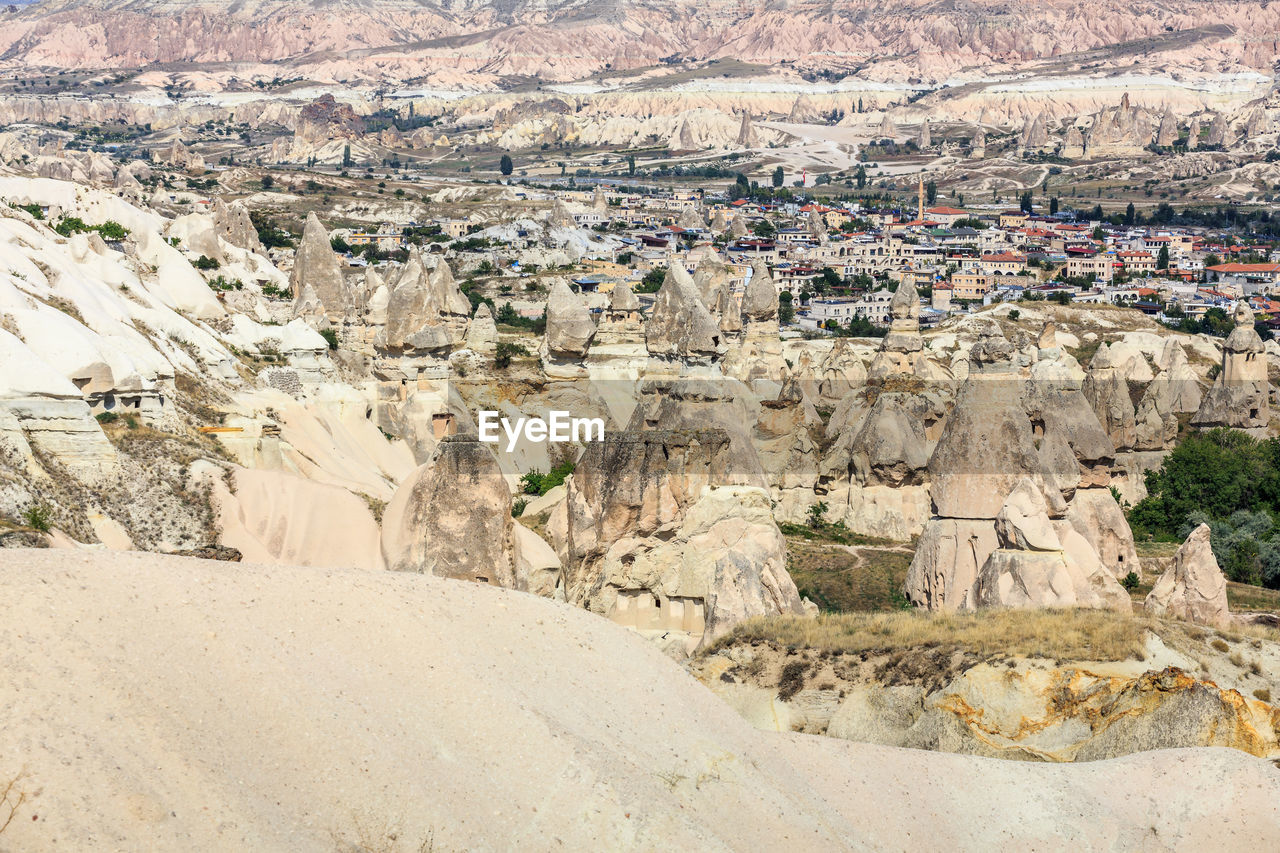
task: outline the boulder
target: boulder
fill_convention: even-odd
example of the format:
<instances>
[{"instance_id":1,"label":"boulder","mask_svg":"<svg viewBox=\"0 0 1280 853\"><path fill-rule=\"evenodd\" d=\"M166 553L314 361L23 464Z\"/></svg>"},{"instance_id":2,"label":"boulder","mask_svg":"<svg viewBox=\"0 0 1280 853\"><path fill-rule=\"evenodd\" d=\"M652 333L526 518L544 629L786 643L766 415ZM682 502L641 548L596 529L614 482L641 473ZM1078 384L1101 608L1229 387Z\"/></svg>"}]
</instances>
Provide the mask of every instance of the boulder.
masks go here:
<instances>
[{"instance_id":1,"label":"boulder","mask_svg":"<svg viewBox=\"0 0 1280 853\"><path fill-rule=\"evenodd\" d=\"M742 299L741 312L745 321L763 322L776 319L778 308L778 291L765 263L758 261L753 265L751 278L747 285Z\"/></svg>"},{"instance_id":2,"label":"boulder","mask_svg":"<svg viewBox=\"0 0 1280 853\"><path fill-rule=\"evenodd\" d=\"M551 288L546 307L546 330L544 340L544 348L548 354L563 357L580 357L586 354L590 342L596 331L596 327L586 306L578 295L561 279Z\"/></svg>"},{"instance_id":3,"label":"boulder","mask_svg":"<svg viewBox=\"0 0 1280 853\"><path fill-rule=\"evenodd\" d=\"M996 519L996 532L1003 547L1025 551L1061 551L1061 545L1049 519L1044 498L1031 480L1023 478L1006 499L1002 508Z\"/></svg>"},{"instance_id":4,"label":"boulder","mask_svg":"<svg viewBox=\"0 0 1280 853\"><path fill-rule=\"evenodd\" d=\"M936 518L930 520L917 543L916 550L909 568L904 588L905 595L914 605L930 610L975 609L974 587L980 570L999 546L994 521L987 519L966 519Z\"/></svg>"},{"instance_id":5,"label":"boulder","mask_svg":"<svg viewBox=\"0 0 1280 853\"><path fill-rule=\"evenodd\" d=\"M1117 579L1123 579L1130 571L1139 572L1140 566L1132 532L1121 508L1108 487L1079 489L1068 503L1066 520L1093 548L1103 563Z\"/></svg>"},{"instance_id":6,"label":"boulder","mask_svg":"<svg viewBox=\"0 0 1280 853\"><path fill-rule=\"evenodd\" d=\"M997 540L1000 547L992 553L979 571L974 587L973 604L978 607L1075 607L1106 608L1128 611L1131 607L1129 597L1086 540L1067 522L1051 523L1042 495L1031 479L1023 479L1010 495L996 520Z\"/></svg>"}]
</instances>

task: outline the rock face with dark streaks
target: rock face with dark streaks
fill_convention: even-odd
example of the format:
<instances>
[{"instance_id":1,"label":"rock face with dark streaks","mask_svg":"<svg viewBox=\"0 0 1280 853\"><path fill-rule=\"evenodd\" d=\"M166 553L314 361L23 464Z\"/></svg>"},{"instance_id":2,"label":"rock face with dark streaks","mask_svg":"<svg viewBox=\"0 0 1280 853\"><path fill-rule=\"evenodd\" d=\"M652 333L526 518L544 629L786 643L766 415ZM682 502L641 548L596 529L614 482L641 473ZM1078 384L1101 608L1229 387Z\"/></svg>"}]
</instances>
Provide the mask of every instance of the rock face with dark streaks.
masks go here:
<instances>
[{"instance_id":1,"label":"rock face with dark streaks","mask_svg":"<svg viewBox=\"0 0 1280 853\"><path fill-rule=\"evenodd\" d=\"M565 566L565 598L649 636L658 637L671 652L688 653L728 631L731 626L754 615L805 612L785 565L785 541L774 522L767 492L759 487L729 485L735 463L728 435L720 430L627 430L588 446L569 482L567 497L559 516L553 516L548 528Z\"/></svg>"}]
</instances>

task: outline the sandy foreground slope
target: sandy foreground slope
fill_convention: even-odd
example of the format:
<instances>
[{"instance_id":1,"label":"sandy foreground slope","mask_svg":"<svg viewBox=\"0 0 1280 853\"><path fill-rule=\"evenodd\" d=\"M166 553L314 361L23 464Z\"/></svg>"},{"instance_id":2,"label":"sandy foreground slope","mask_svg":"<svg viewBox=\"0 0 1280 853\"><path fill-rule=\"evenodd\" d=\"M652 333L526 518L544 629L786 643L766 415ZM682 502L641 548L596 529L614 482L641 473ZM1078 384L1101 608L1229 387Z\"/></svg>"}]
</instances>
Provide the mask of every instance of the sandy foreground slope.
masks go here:
<instances>
[{"instance_id":1,"label":"sandy foreground slope","mask_svg":"<svg viewBox=\"0 0 1280 853\"><path fill-rule=\"evenodd\" d=\"M145 554L0 551L0 782L18 773L28 798L0 840L0 850L417 850L428 837L436 850L772 849L1280 849L1280 770L1240 752L1216 749L1166 751L1093 764L1044 766L895 749L756 730L640 638L596 616L523 594L425 576L227 564Z\"/></svg>"}]
</instances>

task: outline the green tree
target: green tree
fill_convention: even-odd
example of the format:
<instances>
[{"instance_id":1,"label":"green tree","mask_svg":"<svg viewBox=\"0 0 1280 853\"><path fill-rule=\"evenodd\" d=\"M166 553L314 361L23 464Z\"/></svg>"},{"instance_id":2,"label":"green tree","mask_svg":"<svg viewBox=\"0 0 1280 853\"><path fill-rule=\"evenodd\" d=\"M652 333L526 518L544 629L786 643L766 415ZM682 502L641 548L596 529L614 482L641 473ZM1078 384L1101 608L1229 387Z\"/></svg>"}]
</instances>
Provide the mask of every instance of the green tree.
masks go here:
<instances>
[{"instance_id":1,"label":"green tree","mask_svg":"<svg viewBox=\"0 0 1280 853\"><path fill-rule=\"evenodd\" d=\"M1136 219L1136 212L1134 204L1131 201L1126 207L1124 218L1124 224L1127 226L1134 226Z\"/></svg>"},{"instance_id":2,"label":"green tree","mask_svg":"<svg viewBox=\"0 0 1280 853\"><path fill-rule=\"evenodd\" d=\"M636 160L634 154L628 154L627 159L628 176L634 176L636 171Z\"/></svg>"},{"instance_id":3,"label":"green tree","mask_svg":"<svg viewBox=\"0 0 1280 853\"><path fill-rule=\"evenodd\" d=\"M1170 257L1169 249L1167 245L1164 245L1159 251L1156 265L1158 269L1165 270L1169 269Z\"/></svg>"},{"instance_id":4,"label":"green tree","mask_svg":"<svg viewBox=\"0 0 1280 853\"><path fill-rule=\"evenodd\" d=\"M776 188L782 187L785 181L785 174L782 166L778 165L772 174L772 186Z\"/></svg>"},{"instance_id":5,"label":"green tree","mask_svg":"<svg viewBox=\"0 0 1280 853\"><path fill-rule=\"evenodd\" d=\"M349 144L345 144L343 149L342 164L343 168L349 168L353 163L351 155L351 148Z\"/></svg>"},{"instance_id":6,"label":"green tree","mask_svg":"<svg viewBox=\"0 0 1280 853\"><path fill-rule=\"evenodd\" d=\"M510 155L505 153L501 156L499 167L500 171L503 176L510 176L513 171L513 163Z\"/></svg>"},{"instance_id":7,"label":"green tree","mask_svg":"<svg viewBox=\"0 0 1280 853\"><path fill-rule=\"evenodd\" d=\"M778 319L780 324L785 325L791 323L794 318L793 296L789 290L782 290L779 294Z\"/></svg>"},{"instance_id":8,"label":"green tree","mask_svg":"<svg viewBox=\"0 0 1280 853\"><path fill-rule=\"evenodd\" d=\"M761 219L754 223L752 230L757 237L768 239L776 236L776 229L772 223L766 219Z\"/></svg>"},{"instance_id":9,"label":"green tree","mask_svg":"<svg viewBox=\"0 0 1280 853\"><path fill-rule=\"evenodd\" d=\"M1193 512L1201 512L1214 519L1225 519L1240 510L1280 510L1280 442L1275 439L1259 440L1239 430L1214 429L1203 433L1192 433L1167 455L1160 468L1146 473L1147 496L1132 508L1130 520L1135 529L1147 535L1175 535Z\"/></svg>"},{"instance_id":10,"label":"green tree","mask_svg":"<svg viewBox=\"0 0 1280 853\"><path fill-rule=\"evenodd\" d=\"M1033 201L1031 192L1028 190L1021 195L1020 200L1020 209L1025 213L1029 214L1033 213Z\"/></svg>"},{"instance_id":11,"label":"green tree","mask_svg":"<svg viewBox=\"0 0 1280 853\"><path fill-rule=\"evenodd\" d=\"M934 181L930 180L926 185L925 189L926 193L926 200L927 204L931 205L935 204L937 197L937 187Z\"/></svg>"},{"instance_id":12,"label":"green tree","mask_svg":"<svg viewBox=\"0 0 1280 853\"><path fill-rule=\"evenodd\" d=\"M661 287L665 279L666 274L666 270L661 268L654 268L645 274L641 281L633 290L638 293L656 293Z\"/></svg>"},{"instance_id":13,"label":"green tree","mask_svg":"<svg viewBox=\"0 0 1280 853\"><path fill-rule=\"evenodd\" d=\"M1049 206L1049 212L1051 216L1056 215L1059 211L1059 199L1055 196L1050 199Z\"/></svg>"}]
</instances>

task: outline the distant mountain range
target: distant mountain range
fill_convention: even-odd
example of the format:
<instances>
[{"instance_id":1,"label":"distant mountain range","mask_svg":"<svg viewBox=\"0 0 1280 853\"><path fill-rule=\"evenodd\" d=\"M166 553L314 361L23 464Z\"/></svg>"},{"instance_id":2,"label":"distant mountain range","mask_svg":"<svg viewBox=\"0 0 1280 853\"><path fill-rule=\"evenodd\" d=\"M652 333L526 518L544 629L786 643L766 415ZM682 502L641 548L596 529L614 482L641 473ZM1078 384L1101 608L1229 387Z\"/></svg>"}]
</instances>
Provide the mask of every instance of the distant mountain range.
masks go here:
<instances>
[{"instance_id":1,"label":"distant mountain range","mask_svg":"<svg viewBox=\"0 0 1280 853\"><path fill-rule=\"evenodd\" d=\"M1107 72L1139 65L1164 70L1271 73L1280 47L1280 5L1262 0L1156 0L1138 5L1086 0L787 0L747 4L723 0L569 0L560 3L531 0L236 0L230 4L206 0L46 0L27 6L21 0L0 14L0 61L12 67L137 68L160 64L286 63L307 74L407 80L442 75L508 84L531 78L566 81L691 60L750 64L834 79L855 72L861 79L923 84L1029 69ZM729 77L753 71L732 65L718 71Z\"/></svg>"}]
</instances>

